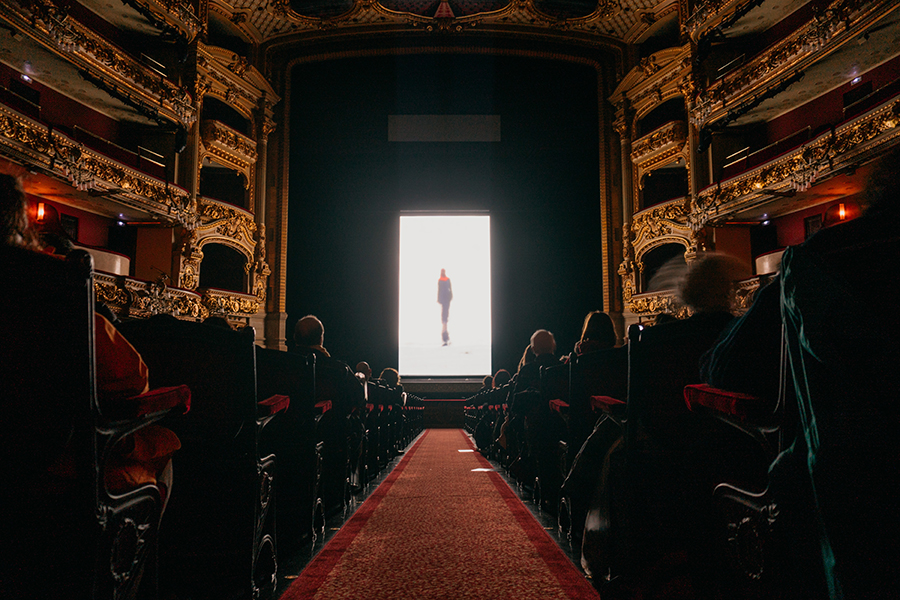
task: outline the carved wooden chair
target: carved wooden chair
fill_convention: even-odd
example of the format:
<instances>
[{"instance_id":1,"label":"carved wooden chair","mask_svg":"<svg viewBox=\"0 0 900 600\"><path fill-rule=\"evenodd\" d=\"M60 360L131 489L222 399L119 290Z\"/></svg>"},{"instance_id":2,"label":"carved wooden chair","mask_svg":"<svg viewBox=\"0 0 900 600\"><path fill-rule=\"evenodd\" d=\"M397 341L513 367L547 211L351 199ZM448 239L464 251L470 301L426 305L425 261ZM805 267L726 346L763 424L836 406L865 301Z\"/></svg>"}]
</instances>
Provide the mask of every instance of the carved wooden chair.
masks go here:
<instances>
[{"instance_id":1,"label":"carved wooden chair","mask_svg":"<svg viewBox=\"0 0 900 600\"><path fill-rule=\"evenodd\" d=\"M101 407L96 394L94 342L94 309L91 257L85 252L73 252L66 261L25 250L2 247L0 251L0 276L6 287L0 298L2 345L0 349L0 420L3 424L0 499L4 508L0 581L0 597L9 598L135 599L145 571L154 569L163 490L152 482L121 493L112 493L105 485L105 475L112 450L120 440L167 415L188 409L191 393L184 387L159 390L121 402L115 407Z\"/></svg>"},{"instance_id":2,"label":"carved wooden chair","mask_svg":"<svg viewBox=\"0 0 900 600\"><path fill-rule=\"evenodd\" d=\"M252 597L266 597L274 591L276 571L276 536L272 509L275 455L261 456L259 439L262 430L274 413L287 409L288 401L258 403L254 335L251 328L235 331L160 315L148 319L123 323L122 331L146 360L153 386L187 382L193 391L192 412L172 421L171 426L183 444L175 468L174 491L160 536L162 588L198 598L221 598L236 593Z\"/></svg>"},{"instance_id":3,"label":"carved wooden chair","mask_svg":"<svg viewBox=\"0 0 900 600\"><path fill-rule=\"evenodd\" d=\"M316 536L314 524L320 522L322 505L320 479L321 450L317 433L317 423L322 413L315 405L315 356L311 354L307 356L270 349L256 347L257 371L257 397L262 398L284 395L290 398L289 407L267 426L260 441L263 455L274 454L277 460L277 476L275 488L276 508L276 529L279 555L285 556L303 541Z\"/></svg>"}]
</instances>

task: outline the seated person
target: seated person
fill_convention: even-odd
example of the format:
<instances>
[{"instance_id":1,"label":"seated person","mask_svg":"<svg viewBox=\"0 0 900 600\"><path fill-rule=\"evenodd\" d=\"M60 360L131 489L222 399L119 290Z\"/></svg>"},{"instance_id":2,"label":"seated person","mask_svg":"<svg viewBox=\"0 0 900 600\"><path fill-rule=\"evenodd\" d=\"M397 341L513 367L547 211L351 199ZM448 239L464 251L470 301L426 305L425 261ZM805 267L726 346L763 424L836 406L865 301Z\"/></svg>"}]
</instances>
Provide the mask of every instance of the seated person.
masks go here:
<instances>
[{"instance_id":1,"label":"seated person","mask_svg":"<svg viewBox=\"0 0 900 600\"><path fill-rule=\"evenodd\" d=\"M576 344L574 350L574 355L581 355L587 352L603 349L611 348L616 345L617 339L612 321L608 314L600 311L591 311L585 318L580 339Z\"/></svg>"},{"instance_id":2,"label":"seated person","mask_svg":"<svg viewBox=\"0 0 900 600\"><path fill-rule=\"evenodd\" d=\"M107 461L104 479L108 489L112 494L121 493L148 483L161 484L165 499L171 484L171 457L181 444L174 432L164 427L153 424L140 429L122 440ZM139 354L105 317L95 313L95 349L97 398L102 410L128 398L145 393L149 388L148 370ZM58 247L42 247L32 227L28 216L27 201L18 181L9 175L0 174L0 242L60 256L67 250L71 251L72 245L56 241ZM53 474L66 478L76 477L74 457L67 451L51 469Z\"/></svg>"},{"instance_id":3,"label":"seated person","mask_svg":"<svg viewBox=\"0 0 900 600\"><path fill-rule=\"evenodd\" d=\"M897 410L893 395L899 385L897 372L898 294L897 262L900 258L900 244L895 225L900 214L895 174L900 148L893 149L875 168L864 192L869 204L862 217L821 230L784 254L779 277L759 293L749 311L723 335L704 361L705 380L715 387L770 397L778 394L782 322L787 335L788 397L797 409L798 428L787 432L786 448L770 466L769 490L782 515L779 531L790 561L813 557L813 563L791 565L786 581L813 574L805 594L849 599L894 598L900 593L900 575L897 569L899 524L894 504L900 462L895 446ZM811 538L815 547L797 552L797 538ZM877 306L879 316L873 320L870 306Z\"/></svg>"}]
</instances>

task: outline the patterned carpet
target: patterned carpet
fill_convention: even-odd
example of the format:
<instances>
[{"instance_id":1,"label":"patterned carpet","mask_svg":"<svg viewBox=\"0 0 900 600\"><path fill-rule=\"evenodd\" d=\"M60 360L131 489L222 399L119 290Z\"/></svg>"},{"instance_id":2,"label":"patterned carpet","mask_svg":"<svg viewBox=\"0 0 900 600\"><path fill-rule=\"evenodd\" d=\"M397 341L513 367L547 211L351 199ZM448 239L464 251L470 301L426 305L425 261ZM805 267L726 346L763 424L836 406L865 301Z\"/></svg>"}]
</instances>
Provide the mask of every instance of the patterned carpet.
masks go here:
<instances>
[{"instance_id":1,"label":"patterned carpet","mask_svg":"<svg viewBox=\"0 0 900 600\"><path fill-rule=\"evenodd\" d=\"M536 600L599 599L598 595L487 461L476 452L463 430L431 429L424 434L382 484L298 577L280 600L365 600L369 599L400 600L438 599L445 600Z\"/></svg>"}]
</instances>

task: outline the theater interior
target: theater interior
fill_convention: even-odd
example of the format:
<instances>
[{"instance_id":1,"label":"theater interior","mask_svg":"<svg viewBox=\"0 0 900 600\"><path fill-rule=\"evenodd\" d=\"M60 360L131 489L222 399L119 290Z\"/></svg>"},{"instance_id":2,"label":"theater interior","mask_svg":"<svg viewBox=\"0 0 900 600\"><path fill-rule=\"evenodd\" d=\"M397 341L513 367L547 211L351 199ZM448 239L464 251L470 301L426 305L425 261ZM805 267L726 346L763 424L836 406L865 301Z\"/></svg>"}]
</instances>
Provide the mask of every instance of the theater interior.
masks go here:
<instances>
[{"instance_id":1,"label":"theater interior","mask_svg":"<svg viewBox=\"0 0 900 600\"><path fill-rule=\"evenodd\" d=\"M767 469L799 432L814 424L799 386L746 413L739 393L703 388L686 400L692 416L727 423L742 441L685 450L734 452L754 468L696 496L686 492L665 507L621 508L653 486L634 474L646 447L681 448L640 411L661 388L642 389L636 378L659 379L677 348L654 355L652 331L661 314L684 320L694 313L663 274L714 253L732 256L741 266L732 314L746 313L767 284L781 285L782 259L815 235L863 217L868 178L900 138L900 0L0 0L0 171L20 181L34 231L71 240L82 264L4 257L4 288L30 290L7 299L3 380L16 382L4 401L4 479L25 482L2 493L14 506L5 521L3 597L208 599L344 598L330 588L290 588L329 530L339 528L391 473L442 427L465 430L474 448L548 527L573 564L558 579L587 577L589 592L563 585L564 598L897 598L897 568L877 565L848 576L861 563L828 518L791 534L809 583L778 567L788 554L771 532L781 505L771 500ZM398 364L398 216L405 212L491 215L492 370L515 370L533 331L552 330L561 356L579 342L584 315L596 309L610 316L628 385L614 392L580 380L594 366L577 359L544 372L520 442L531 449L519 456L497 442L519 391L478 392L485 372L457 378L404 378L402 387L360 379L318 355L298 353L294 327L305 314L320 318L329 355L352 366L366 360L376 373ZM98 405L92 313L100 304L149 366L149 389L127 414ZM104 474L114 450L141 427L175 429L182 445L172 460L176 484L114 492ZM625 496L572 497L564 484L578 452L599 421L617 427L605 450L621 438ZM855 277L884 285L880 296L860 291L854 328L896 331L896 276L856 260ZM730 543L679 542L683 529L634 524L648 513L664 523L681 508L705 510L708 502ZM599 502L627 516L612 534L582 529ZM783 383L798 380L787 315L783 343L772 352ZM65 447L84 481L47 482ZM606 486L618 453L597 457L590 485ZM438 126L399 134L391 125L417 115ZM468 115L496 125L490 133L458 129ZM896 426L896 412L880 406L864 415ZM45 314L78 304L77 317L47 320ZM862 548L870 530L896 531L896 524L860 525ZM693 370L715 335L703 347L684 350ZM370 598L440 597L381 590ZM487 589L468 588L459 598L489 598ZM58 420L46 407L31 415L42 398L61 411ZM514 598L543 597L524 584ZM694 566L712 555L726 567ZM537 421L554 424L540 435L531 431ZM897 256L896 232L883 256ZM668 563L684 578L660 576ZM661 411L671 425L685 416ZM677 385L703 383L695 373ZM813 457L818 438L805 436ZM890 441L879 452L898 455ZM658 460L646 472L667 470Z\"/></svg>"}]
</instances>

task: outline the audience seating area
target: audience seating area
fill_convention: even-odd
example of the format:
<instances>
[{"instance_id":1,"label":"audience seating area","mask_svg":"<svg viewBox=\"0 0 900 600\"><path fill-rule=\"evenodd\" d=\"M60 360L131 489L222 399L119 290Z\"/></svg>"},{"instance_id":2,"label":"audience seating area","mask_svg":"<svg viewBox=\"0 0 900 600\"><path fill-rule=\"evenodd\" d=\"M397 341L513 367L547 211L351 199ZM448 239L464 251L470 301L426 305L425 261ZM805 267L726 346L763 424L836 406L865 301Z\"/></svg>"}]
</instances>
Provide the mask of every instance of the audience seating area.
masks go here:
<instances>
[{"instance_id":1,"label":"audience seating area","mask_svg":"<svg viewBox=\"0 0 900 600\"><path fill-rule=\"evenodd\" d=\"M267 598L274 594L278 564L304 544L322 537L326 513L339 511L422 430L422 399L344 372L351 387L335 387L336 372L318 366L313 357L255 347L253 331L180 320L165 315L115 324L148 366L151 391L108 407L98 402L94 351L94 303L90 254L76 250L68 260L3 246L0 266L4 280L18 282L0 299L7 318L3 325L2 375L4 540L0 579L0 596L13 598ZM158 482L117 493L109 491L104 478L113 449L127 436L157 421L177 435L182 445L173 455L171 490Z\"/></svg>"},{"instance_id":2,"label":"audience seating area","mask_svg":"<svg viewBox=\"0 0 900 600\"><path fill-rule=\"evenodd\" d=\"M782 355L779 398L764 398L717 389L702 383L699 367L701 356L712 347L729 318L727 314L701 314L655 327L631 326L625 347L590 352L542 369L539 388L517 389L515 383L477 393L465 402L466 428L482 454L497 462L542 511L556 516L561 539L567 539L600 593L612 598L827 598L815 568L821 569L819 538L809 519L810 504L787 502L773 493L768 468L792 444L798 425L797 400L792 392L794 374L805 372ZM780 490L806 490L799 475L796 481L779 481Z\"/></svg>"}]
</instances>

